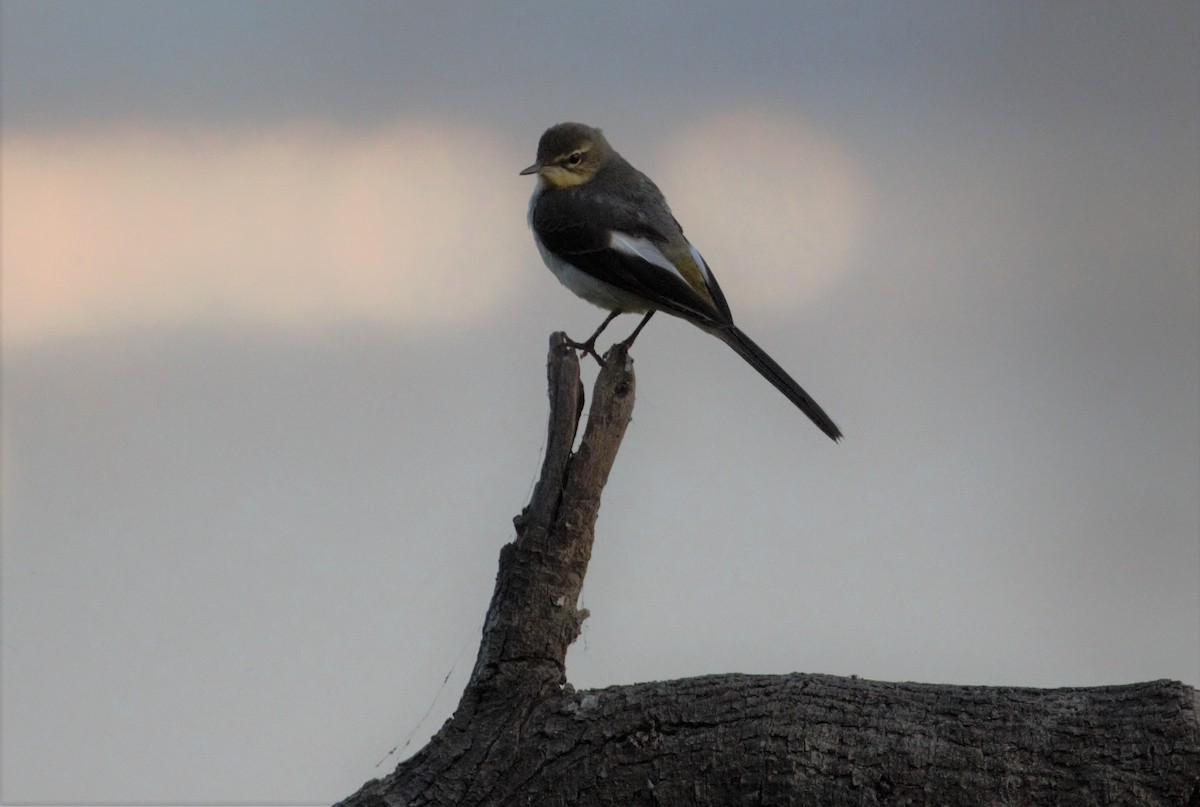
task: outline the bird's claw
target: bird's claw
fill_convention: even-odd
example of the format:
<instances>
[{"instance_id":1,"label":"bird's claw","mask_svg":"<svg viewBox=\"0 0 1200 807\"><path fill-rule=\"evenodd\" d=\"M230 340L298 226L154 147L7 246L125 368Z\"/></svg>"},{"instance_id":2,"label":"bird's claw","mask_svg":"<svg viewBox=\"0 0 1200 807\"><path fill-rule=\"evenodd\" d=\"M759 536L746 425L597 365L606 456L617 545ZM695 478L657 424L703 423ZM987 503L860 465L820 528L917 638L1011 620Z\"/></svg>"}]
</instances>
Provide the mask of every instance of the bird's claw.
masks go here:
<instances>
[{"instance_id":1,"label":"bird's claw","mask_svg":"<svg viewBox=\"0 0 1200 807\"><path fill-rule=\"evenodd\" d=\"M583 343L573 341L568 338L567 343L568 346L594 358L601 368L605 367L605 362L595 349L595 337Z\"/></svg>"}]
</instances>

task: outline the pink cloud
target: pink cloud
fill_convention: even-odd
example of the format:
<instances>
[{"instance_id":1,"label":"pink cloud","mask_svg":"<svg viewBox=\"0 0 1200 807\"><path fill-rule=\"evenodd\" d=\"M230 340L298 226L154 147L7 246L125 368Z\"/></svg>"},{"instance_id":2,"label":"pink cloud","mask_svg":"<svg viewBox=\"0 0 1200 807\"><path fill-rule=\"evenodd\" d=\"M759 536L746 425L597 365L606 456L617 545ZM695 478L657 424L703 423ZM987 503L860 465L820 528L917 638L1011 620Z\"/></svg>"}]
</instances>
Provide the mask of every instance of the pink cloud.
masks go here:
<instances>
[{"instance_id":1,"label":"pink cloud","mask_svg":"<svg viewBox=\"0 0 1200 807\"><path fill-rule=\"evenodd\" d=\"M263 131L190 133L123 130L46 139L15 137L3 142L3 323L6 337L21 340L107 327L221 318L290 325L363 317L417 329L437 328L474 318L511 301L530 251L522 215L529 189L516 179L513 158L473 126L410 122L364 133L298 126Z\"/></svg>"}]
</instances>

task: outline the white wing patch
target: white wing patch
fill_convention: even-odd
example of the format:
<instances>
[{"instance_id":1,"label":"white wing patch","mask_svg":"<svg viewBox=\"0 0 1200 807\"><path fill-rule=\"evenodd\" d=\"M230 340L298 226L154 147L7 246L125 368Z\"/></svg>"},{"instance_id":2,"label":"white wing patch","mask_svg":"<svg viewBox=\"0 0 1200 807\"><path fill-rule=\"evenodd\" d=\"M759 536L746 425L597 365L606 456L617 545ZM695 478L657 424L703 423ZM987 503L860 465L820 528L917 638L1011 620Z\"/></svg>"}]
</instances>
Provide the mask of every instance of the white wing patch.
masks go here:
<instances>
[{"instance_id":1,"label":"white wing patch","mask_svg":"<svg viewBox=\"0 0 1200 807\"><path fill-rule=\"evenodd\" d=\"M640 258L673 274L686 283L687 281L678 269L656 245L647 239L633 236L617 231L612 231L610 237L610 247L622 253ZM703 261L698 261L699 265L704 266Z\"/></svg>"}]
</instances>

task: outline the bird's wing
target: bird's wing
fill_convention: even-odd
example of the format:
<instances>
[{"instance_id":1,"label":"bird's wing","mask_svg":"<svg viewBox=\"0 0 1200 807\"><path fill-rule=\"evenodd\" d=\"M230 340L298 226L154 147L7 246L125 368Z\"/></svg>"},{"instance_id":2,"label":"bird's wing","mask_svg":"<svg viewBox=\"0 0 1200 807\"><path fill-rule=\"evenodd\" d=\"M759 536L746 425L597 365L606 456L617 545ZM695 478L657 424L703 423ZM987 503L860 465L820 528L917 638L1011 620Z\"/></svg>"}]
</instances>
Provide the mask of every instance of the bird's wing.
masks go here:
<instances>
[{"instance_id":1,"label":"bird's wing","mask_svg":"<svg viewBox=\"0 0 1200 807\"><path fill-rule=\"evenodd\" d=\"M545 192L533 209L532 224L545 247L577 268L599 280L644 299L656 308L669 311L710 327L725 327L732 322L724 296L699 252L687 242L674 219L667 214L668 223L653 220L641 209L618 196L569 192Z\"/></svg>"}]
</instances>

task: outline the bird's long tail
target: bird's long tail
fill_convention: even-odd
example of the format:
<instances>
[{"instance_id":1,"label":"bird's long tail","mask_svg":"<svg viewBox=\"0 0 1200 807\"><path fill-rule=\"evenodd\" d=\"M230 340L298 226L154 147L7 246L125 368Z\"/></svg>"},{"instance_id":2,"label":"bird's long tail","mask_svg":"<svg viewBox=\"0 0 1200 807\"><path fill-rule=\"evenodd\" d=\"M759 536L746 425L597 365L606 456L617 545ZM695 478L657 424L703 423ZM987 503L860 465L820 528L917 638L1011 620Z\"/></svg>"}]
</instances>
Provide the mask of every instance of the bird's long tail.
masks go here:
<instances>
[{"instance_id":1,"label":"bird's long tail","mask_svg":"<svg viewBox=\"0 0 1200 807\"><path fill-rule=\"evenodd\" d=\"M836 442L843 435L838 427L824 411L787 372L780 367L766 352L735 326L711 330L715 335L727 344L779 390L803 412L827 435Z\"/></svg>"}]
</instances>

